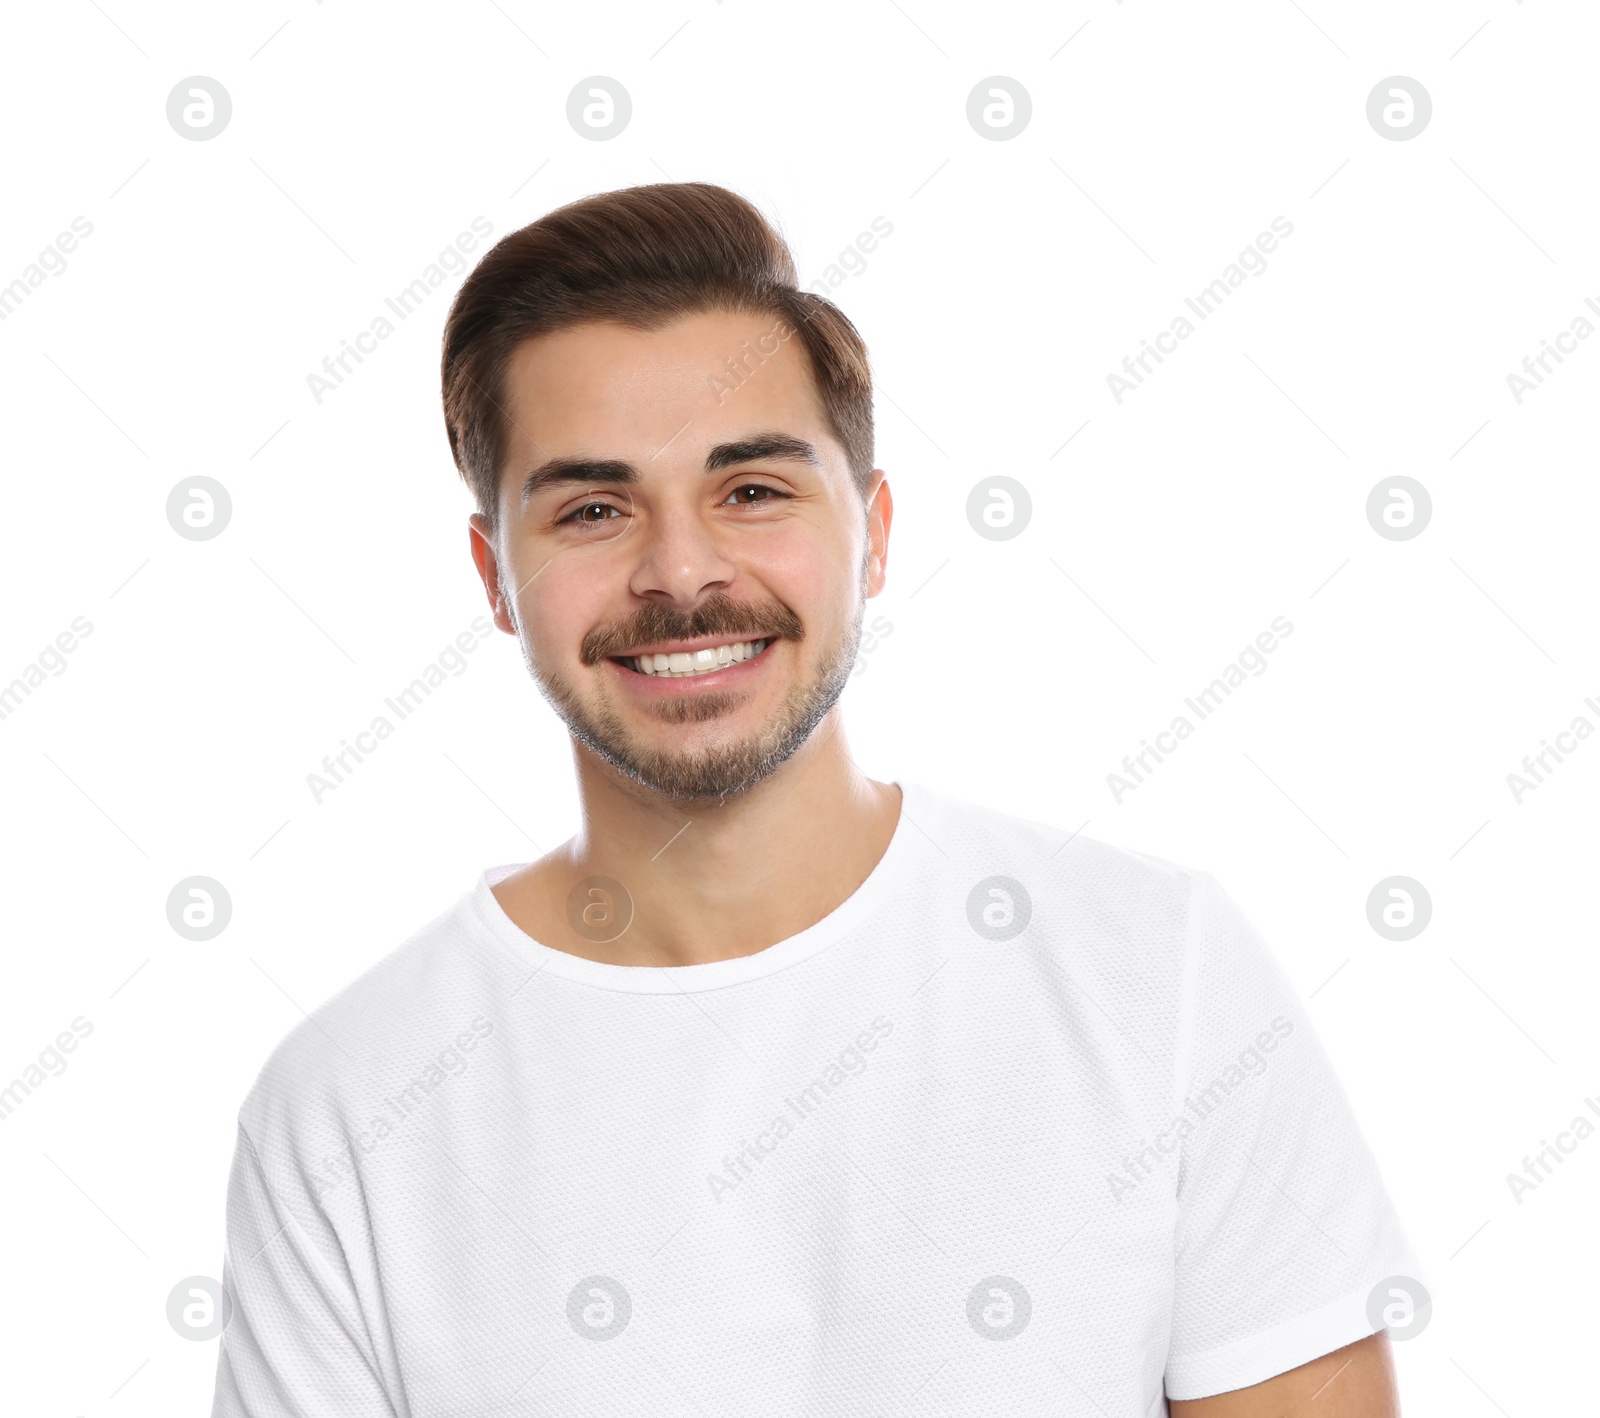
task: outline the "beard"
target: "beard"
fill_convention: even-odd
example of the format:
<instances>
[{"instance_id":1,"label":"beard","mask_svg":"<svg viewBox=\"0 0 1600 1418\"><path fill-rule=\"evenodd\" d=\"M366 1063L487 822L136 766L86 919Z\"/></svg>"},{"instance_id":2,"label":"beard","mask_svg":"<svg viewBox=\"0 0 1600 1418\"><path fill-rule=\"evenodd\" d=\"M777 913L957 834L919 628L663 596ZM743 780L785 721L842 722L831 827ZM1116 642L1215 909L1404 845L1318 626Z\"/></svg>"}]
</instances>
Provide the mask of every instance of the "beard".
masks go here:
<instances>
[{"instance_id":1,"label":"beard","mask_svg":"<svg viewBox=\"0 0 1600 1418\"><path fill-rule=\"evenodd\" d=\"M603 692L586 701L563 676L541 667L524 644L525 657L537 683L574 738L615 769L657 795L683 802L721 801L751 789L771 775L803 745L840 698L858 653L865 608L864 595L852 620L809 676L791 685L766 725L746 740L695 750L667 750L644 744ZM648 605L628 621L589 632L580 649L581 663L594 666L634 645L715 635L732 640L766 639L803 643L804 629L792 611L778 603L749 604L715 592L688 614L657 604ZM748 698L748 690L707 691L659 703L650 712L657 722L686 725L710 722L733 712ZM865 592L865 557L861 590Z\"/></svg>"}]
</instances>

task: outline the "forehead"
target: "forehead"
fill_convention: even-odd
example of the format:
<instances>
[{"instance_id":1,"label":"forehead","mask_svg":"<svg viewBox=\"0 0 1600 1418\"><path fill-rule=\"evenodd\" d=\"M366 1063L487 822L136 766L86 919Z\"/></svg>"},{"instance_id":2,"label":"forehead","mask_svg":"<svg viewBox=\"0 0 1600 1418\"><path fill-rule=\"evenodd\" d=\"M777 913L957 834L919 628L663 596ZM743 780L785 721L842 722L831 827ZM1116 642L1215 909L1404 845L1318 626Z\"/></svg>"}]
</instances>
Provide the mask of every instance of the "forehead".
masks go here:
<instances>
[{"instance_id":1,"label":"forehead","mask_svg":"<svg viewBox=\"0 0 1600 1418\"><path fill-rule=\"evenodd\" d=\"M780 429L812 442L823 456L844 456L828 432L807 351L789 323L771 315L708 312L689 315L656 330L644 331L608 321L589 322L522 342L508 363L503 397L510 422L506 466L529 467L542 458L577 453L648 460L669 443L687 453L754 429Z\"/></svg>"}]
</instances>

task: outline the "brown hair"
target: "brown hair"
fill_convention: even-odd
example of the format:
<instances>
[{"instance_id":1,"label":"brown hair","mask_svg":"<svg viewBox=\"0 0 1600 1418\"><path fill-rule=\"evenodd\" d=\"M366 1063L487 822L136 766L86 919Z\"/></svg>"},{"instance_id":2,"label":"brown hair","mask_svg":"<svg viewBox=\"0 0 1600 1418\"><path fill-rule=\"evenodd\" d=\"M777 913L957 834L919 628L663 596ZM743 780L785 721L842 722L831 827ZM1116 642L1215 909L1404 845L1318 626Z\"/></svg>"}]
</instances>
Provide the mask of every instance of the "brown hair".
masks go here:
<instances>
[{"instance_id":1,"label":"brown hair","mask_svg":"<svg viewBox=\"0 0 1600 1418\"><path fill-rule=\"evenodd\" d=\"M524 341L588 321L611 320L642 330L657 329L685 315L717 310L781 317L804 344L829 428L843 447L857 488L865 500L874 459L871 375L864 341L846 316L825 297L798 289L794 260L784 239L750 202L727 189L706 183L661 183L619 189L572 202L499 240L483 257L454 298L444 329L441 373L444 416L455 464L492 527L496 520L498 482L508 443L504 380L510 357Z\"/></svg>"}]
</instances>

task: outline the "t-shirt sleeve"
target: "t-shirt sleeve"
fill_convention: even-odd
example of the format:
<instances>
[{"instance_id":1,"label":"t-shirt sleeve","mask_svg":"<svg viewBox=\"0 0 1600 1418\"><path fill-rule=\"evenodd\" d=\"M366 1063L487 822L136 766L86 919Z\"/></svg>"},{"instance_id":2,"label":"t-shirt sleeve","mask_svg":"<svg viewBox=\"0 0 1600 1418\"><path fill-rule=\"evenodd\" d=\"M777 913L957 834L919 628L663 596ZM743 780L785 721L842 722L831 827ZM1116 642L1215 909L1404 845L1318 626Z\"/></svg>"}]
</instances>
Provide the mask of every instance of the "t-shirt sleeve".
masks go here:
<instances>
[{"instance_id":1,"label":"t-shirt sleeve","mask_svg":"<svg viewBox=\"0 0 1600 1418\"><path fill-rule=\"evenodd\" d=\"M1198 1398L1257 1384L1377 1331L1368 1314L1369 1297L1380 1282L1400 1274L1426 1283L1341 1085L1285 972L1250 922L1209 873L1196 873L1189 921L1184 994L1179 1026L1176 1116L1182 1120L1176 1218L1174 1315L1165 1378L1169 1398Z\"/></svg>"},{"instance_id":2,"label":"t-shirt sleeve","mask_svg":"<svg viewBox=\"0 0 1600 1418\"><path fill-rule=\"evenodd\" d=\"M318 1246L271 1186L251 1139L241 1125L229 1180L223 1286L232 1306L219 1353L212 1418L395 1418L347 1272Z\"/></svg>"}]
</instances>

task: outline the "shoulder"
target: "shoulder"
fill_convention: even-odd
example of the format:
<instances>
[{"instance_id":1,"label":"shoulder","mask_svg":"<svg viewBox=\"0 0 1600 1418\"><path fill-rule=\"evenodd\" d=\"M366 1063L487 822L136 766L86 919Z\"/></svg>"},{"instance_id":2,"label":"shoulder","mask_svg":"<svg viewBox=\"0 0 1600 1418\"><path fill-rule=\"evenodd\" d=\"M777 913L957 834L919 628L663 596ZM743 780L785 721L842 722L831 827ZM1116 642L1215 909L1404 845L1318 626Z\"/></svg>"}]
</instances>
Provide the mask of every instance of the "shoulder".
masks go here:
<instances>
[{"instance_id":1,"label":"shoulder","mask_svg":"<svg viewBox=\"0 0 1600 1418\"><path fill-rule=\"evenodd\" d=\"M1175 929L1182 935L1198 892L1215 889L1215 881L1205 870L1104 840L1072 826L1050 824L1000 811L911 784L905 806L954 871L968 875L990 868L994 874L1013 877L1030 895L1095 914L1107 924Z\"/></svg>"},{"instance_id":2,"label":"shoulder","mask_svg":"<svg viewBox=\"0 0 1600 1418\"><path fill-rule=\"evenodd\" d=\"M1184 998L1193 992L1200 924L1206 919L1216 882L1205 870L1095 837L1075 825L1051 825L913 786L906 801L933 846L923 851L923 895L968 943L1014 941L1052 961L1126 1027L1167 1033L1177 1028Z\"/></svg>"},{"instance_id":3,"label":"shoulder","mask_svg":"<svg viewBox=\"0 0 1600 1418\"><path fill-rule=\"evenodd\" d=\"M484 931L474 904L481 882L317 1007L279 1041L261 1068L240 1109L239 1123L260 1154L303 1151L302 1145L339 1136L352 1119L364 1119L372 1099L465 1035L490 1030L516 966L509 952L497 946Z\"/></svg>"}]
</instances>

